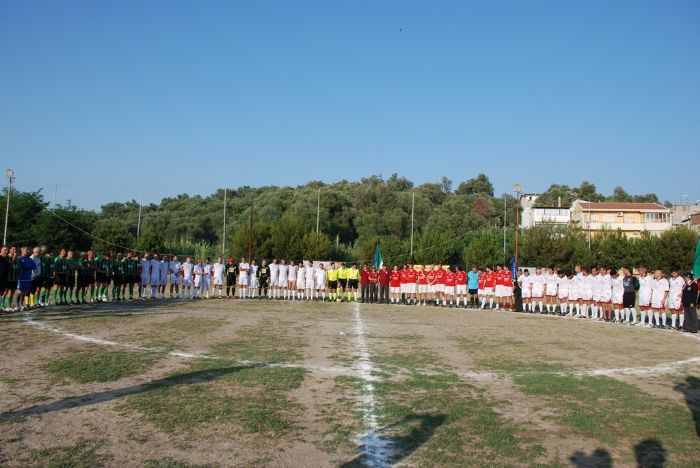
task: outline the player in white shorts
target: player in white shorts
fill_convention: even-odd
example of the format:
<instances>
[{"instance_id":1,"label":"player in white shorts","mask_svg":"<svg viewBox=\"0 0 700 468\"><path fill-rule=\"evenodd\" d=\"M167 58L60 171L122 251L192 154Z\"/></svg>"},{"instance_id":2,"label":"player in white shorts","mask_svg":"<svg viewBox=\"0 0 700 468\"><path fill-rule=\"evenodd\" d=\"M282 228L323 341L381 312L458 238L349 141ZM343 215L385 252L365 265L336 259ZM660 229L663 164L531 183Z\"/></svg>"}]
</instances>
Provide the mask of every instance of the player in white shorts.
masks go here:
<instances>
[{"instance_id":1,"label":"player in white shorts","mask_svg":"<svg viewBox=\"0 0 700 468\"><path fill-rule=\"evenodd\" d=\"M557 290L557 294L560 311L560 315L566 315L571 316L572 312L568 310L568 305L570 288L571 278L570 273L559 270L558 275Z\"/></svg>"},{"instance_id":2,"label":"player in white shorts","mask_svg":"<svg viewBox=\"0 0 700 468\"><path fill-rule=\"evenodd\" d=\"M296 286L297 272L298 268L294 261L290 259L288 269L288 289L289 293L287 298L291 300L295 299L297 292L297 284Z\"/></svg>"},{"instance_id":3,"label":"player in white shorts","mask_svg":"<svg viewBox=\"0 0 700 468\"><path fill-rule=\"evenodd\" d=\"M279 264L277 258L273 258L273 259L269 266L270 276L270 286L268 292L268 297L274 299L278 299L279 283Z\"/></svg>"},{"instance_id":4,"label":"player in white shorts","mask_svg":"<svg viewBox=\"0 0 700 468\"><path fill-rule=\"evenodd\" d=\"M185 291L187 292L187 299L192 299L193 274L194 266L191 257L187 256L185 262L181 266L182 286L181 293L181 297L184 297Z\"/></svg>"},{"instance_id":5,"label":"player in white shorts","mask_svg":"<svg viewBox=\"0 0 700 468\"><path fill-rule=\"evenodd\" d=\"M288 273L289 269L284 259L280 260L279 270L278 291L278 295L280 295L282 299L287 299L288 291Z\"/></svg>"},{"instance_id":6,"label":"player in white shorts","mask_svg":"<svg viewBox=\"0 0 700 468\"><path fill-rule=\"evenodd\" d=\"M151 296L150 299L155 300L157 296L157 292L160 282L160 260L158 254L154 254L152 259L150 261L150 269L151 273L150 278Z\"/></svg>"},{"instance_id":7,"label":"player in white shorts","mask_svg":"<svg viewBox=\"0 0 700 468\"><path fill-rule=\"evenodd\" d=\"M591 272L588 276L590 282L591 288L591 295L590 304L591 318L595 319L599 318L600 301L601 283L601 277L600 273L598 269L594 267L595 268L591 268Z\"/></svg>"},{"instance_id":8,"label":"player in white shorts","mask_svg":"<svg viewBox=\"0 0 700 468\"><path fill-rule=\"evenodd\" d=\"M621 315L623 308L624 290L623 277L618 271L613 269L610 274L611 280L611 300L614 317L614 322L619 323L625 318Z\"/></svg>"},{"instance_id":9,"label":"player in white shorts","mask_svg":"<svg viewBox=\"0 0 700 468\"><path fill-rule=\"evenodd\" d=\"M160 299L164 299L164 295L169 271L169 260L168 256L164 256L160 263L160 275L158 289L158 296Z\"/></svg>"},{"instance_id":10,"label":"player in white shorts","mask_svg":"<svg viewBox=\"0 0 700 468\"><path fill-rule=\"evenodd\" d=\"M222 257L217 257L217 260L214 264L212 270L212 283L215 289L218 290L218 297L221 298L223 297L223 291L224 277L225 265L223 261Z\"/></svg>"},{"instance_id":11,"label":"player in white shorts","mask_svg":"<svg viewBox=\"0 0 700 468\"><path fill-rule=\"evenodd\" d=\"M248 296L253 298L257 297L258 281L257 274L258 270L258 266L255 260L251 260L249 268L248 276L249 280L248 282L249 292Z\"/></svg>"},{"instance_id":12,"label":"player in white shorts","mask_svg":"<svg viewBox=\"0 0 700 468\"><path fill-rule=\"evenodd\" d=\"M685 285L685 281L681 275L679 270L674 268L672 272L670 281L669 281L668 306L669 311L671 315L671 328L679 330L683 328L684 324L684 309L682 303L682 299L683 289ZM679 316L680 313L680 321L677 328L676 322Z\"/></svg>"},{"instance_id":13,"label":"player in white shorts","mask_svg":"<svg viewBox=\"0 0 700 468\"><path fill-rule=\"evenodd\" d=\"M579 281L579 303L581 306L581 317L588 318L588 309L591 303L593 295L592 286L592 280L588 272L585 268L581 268L580 276Z\"/></svg>"},{"instance_id":14,"label":"player in white shorts","mask_svg":"<svg viewBox=\"0 0 700 468\"><path fill-rule=\"evenodd\" d=\"M542 272L540 268L536 268L535 273L532 277L531 282L531 299L533 312L534 312L537 304L539 303L540 313L544 312L543 298L544 296L546 285L546 277Z\"/></svg>"},{"instance_id":15,"label":"player in white shorts","mask_svg":"<svg viewBox=\"0 0 700 468\"><path fill-rule=\"evenodd\" d=\"M151 270L150 261L150 256L146 251L143 258L139 262L139 267L141 280L140 291L141 298L144 300L146 299L147 291L150 285L150 268Z\"/></svg>"},{"instance_id":16,"label":"player in white shorts","mask_svg":"<svg viewBox=\"0 0 700 468\"><path fill-rule=\"evenodd\" d=\"M659 328L665 328L666 324L666 311L665 313L666 302L668 298L669 289L670 289L668 280L664 278L661 270L656 270L652 282L651 308L654 314L654 318L655 326Z\"/></svg>"},{"instance_id":17,"label":"player in white shorts","mask_svg":"<svg viewBox=\"0 0 700 468\"><path fill-rule=\"evenodd\" d=\"M640 311L640 326L652 327L653 323L653 312L650 310L651 306L652 284L653 279L645 267L641 267L640 270L638 299ZM648 314L648 323L645 323Z\"/></svg>"},{"instance_id":18,"label":"player in white shorts","mask_svg":"<svg viewBox=\"0 0 700 468\"><path fill-rule=\"evenodd\" d=\"M315 276L314 280L317 296L320 292L322 302L326 300L326 285L327 273L324 264L321 262L315 270Z\"/></svg>"},{"instance_id":19,"label":"player in white shorts","mask_svg":"<svg viewBox=\"0 0 700 468\"><path fill-rule=\"evenodd\" d=\"M523 306L523 310L526 312L533 312L534 307L531 300L532 286L532 278L530 274L529 269L525 269L522 275L517 279L520 284L521 291L521 295Z\"/></svg>"},{"instance_id":20,"label":"player in white shorts","mask_svg":"<svg viewBox=\"0 0 700 468\"><path fill-rule=\"evenodd\" d=\"M297 287L296 296L296 300L303 300L305 296L306 282L306 273L307 267L302 263L300 263L296 273L296 289Z\"/></svg>"},{"instance_id":21,"label":"player in white shorts","mask_svg":"<svg viewBox=\"0 0 700 468\"><path fill-rule=\"evenodd\" d=\"M238 268L239 299L245 299L247 295L249 278L248 278L250 266L245 257L242 257L239 263Z\"/></svg>"},{"instance_id":22,"label":"player in white shorts","mask_svg":"<svg viewBox=\"0 0 700 468\"><path fill-rule=\"evenodd\" d=\"M314 266L312 261L308 261L305 271L305 277L306 299L311 300L315 299L316 293L315 285L314 285L316 269Z\"/></svg>"},{"instance_id":23,"label":"player in white shorts","mask_svg":"<svg viewBox=\"0 0 700 468\"><path fill-rule=\"evenodd\" d=\"M612 321L612 309L611 305L612 299L612 279L608 268L603 267L600 272L601 280L600 280L599 303L602 308L603 320Z\"/></svg>"},{"instance_id":24,"label":"player in white shorts","mask_svg":"<svg viewBox=\"0 0 700 468\"><path fill-rule=\"evenodd\" d=\"M193 269L193 273L194 295L195 299L201 299L203 295L204 282L203 278L204 276L204 268L202 260L198 259L196 264Z\"/></svg>"},{"instance_id":25,"label":"player in white shorts","mask_svg":"<svg viewBox=\"0 0 700 468\"><path fill-rule=\"evenodd\" d=\"M580 274L571 272L569 271L567 276L569 281L568 282L568 307L570 307L570 315L574 316L573 315L575 309L576 312L576 316L580 317L579 293Z\"/></svg>"},{"instance_id":26,"label":"player in white shorts","mask_svg":"<svg viewBox=\"0 0 700 468\"><path fill-rule=\"evenodd\" d=\"M548 313L554 313L557 305L558 285L560 279L558 274L556 273L554 269L550 267L544 275L545 279L545 298L546 308Z\"/></svg>"},{"instance_id":27,"label":"player in white shorts","mask_svg":"<svg viewBox=\"0 0 700 468\"><path fill-rule=\"evenodd\" d=\"M181 263L178 258L178 256L173 256L173 258L170 262L169 266L170 274L170 298L176 298L180 297L181 274L180 271L181 267Z\"/></svg>"}]
</instances>

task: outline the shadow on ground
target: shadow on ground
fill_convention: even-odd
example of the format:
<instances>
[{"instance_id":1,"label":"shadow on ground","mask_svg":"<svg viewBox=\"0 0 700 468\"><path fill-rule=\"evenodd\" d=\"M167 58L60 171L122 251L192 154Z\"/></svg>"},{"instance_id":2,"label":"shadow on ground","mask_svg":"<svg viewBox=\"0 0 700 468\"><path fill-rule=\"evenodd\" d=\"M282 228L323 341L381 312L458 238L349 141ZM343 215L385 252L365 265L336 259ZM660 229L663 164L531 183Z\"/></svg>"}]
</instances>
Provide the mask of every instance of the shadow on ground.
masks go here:
<instances>
[{"instance_id":1,"label":"shadow on ground","mask_svg":"<svg viewBox=\"0 0 700 468\"><path fill-rule=\"evenodd\" d=\"M390 427L381 431L371 431L362 437L358 456L340 466L344 468L357 467L385 467L393 465L407 457L430 439L434 433L447 419L447 415L419 415L413 414L405 417L400 421L396 423L394 427L408 425L413 427L406 435L392 437L388 435L392 432Z\"/></svg>"},{"instance_id":2,"label":"shadow on ground","mask_svg":"<svg viewBox=\"0 0 700 468\"><path fill-rule=\"evenodd\" d=\"M91 393L59 400L18 410L10 411L0 414L0 421L25 418L29 416L40 415L77 407L92 405L159 388L202 383L214 380L220 377L247 369L258 367L260 365L241 365L216 368L200 371L181 373L146 383L122 388Z\"/></svg>"},{"instance_id":3,"label":"shadow on ground","mask_svg":"<svg viewBox=\"0 0 700 468\"><path fill-rule=\"evenodd\" d=\"M683 394L687 405L694 419L696 433L700 438L700 378L693 376L687 376L684 383L676 385L673 389Z\"/></svg>"}]
</instances>

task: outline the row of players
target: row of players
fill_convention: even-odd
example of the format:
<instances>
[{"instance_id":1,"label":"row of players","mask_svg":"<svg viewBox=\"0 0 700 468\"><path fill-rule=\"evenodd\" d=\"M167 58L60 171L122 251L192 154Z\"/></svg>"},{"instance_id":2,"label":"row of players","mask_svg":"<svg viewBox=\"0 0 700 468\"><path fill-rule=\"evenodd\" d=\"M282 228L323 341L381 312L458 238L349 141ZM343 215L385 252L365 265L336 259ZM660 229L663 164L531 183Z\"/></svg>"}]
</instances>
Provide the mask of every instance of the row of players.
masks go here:
<instances>
[{"instance_id":1,"label":"row of players","mask_svg":"<svg viewBox=\"0 0 700 468\"><path fill-rule=\"evenodd\" d=\"M97 256L91 250L74 259L72 252L63 250L56 256L35 249L31 257L36 266L32 276L29 304L49 305L49 293L53 290L53 304L85 302L89 290L89 301L107 300L111 285L112 299L118 300L133 299L136 285L140 297L145 299L150 288L150 299L165 298L166 283L170 285L170 296L184 298L208 297L212 294L222 297L225 285L227 298L234 296L237 284L239 298L262 297L282 299L358 300L358 293L362 302L382 302L455 306L481 303L481 308L488 307L513 311L513 277L509 268L498 266L494 269L464 271L459 267L403 265L392 269L352 265L330 263L328 269L323 262L296 262L275 259L268 265L264 259L259 267L255 261L247 262L244 257L238 264L232 257L225 264L220 256L212 265L209 259L194 261L188 256L182 264L176 256L159 258L157 254L136 258L133 253ZM628 268L618 272L604 268L588 270L577 265L574 273L551 269L520 272L517 281L526 311L555 313L595 319L662 327L667 323L665 309L667 305L671 315L671 328L683 322L681 294L685 281L676 269L668 281L659 270L652 278L644 268L637 279ZM7 279L3 299L11 308L15 278ZM635 302L638 290L641 322L637 322ZM15 258L17 253L10 251L8 257Z\"/></svg>"}]
</instances>

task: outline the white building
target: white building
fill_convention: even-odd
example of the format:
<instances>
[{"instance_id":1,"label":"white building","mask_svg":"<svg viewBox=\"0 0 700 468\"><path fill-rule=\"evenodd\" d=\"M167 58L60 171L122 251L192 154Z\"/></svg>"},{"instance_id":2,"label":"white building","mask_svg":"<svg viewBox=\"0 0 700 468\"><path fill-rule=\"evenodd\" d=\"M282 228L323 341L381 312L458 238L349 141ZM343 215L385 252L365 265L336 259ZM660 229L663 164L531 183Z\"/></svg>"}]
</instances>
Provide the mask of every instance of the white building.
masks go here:
<instances>
[{"instance_id":1,"label":"white building","mask_svg":"<svg viewBox=\"0 0 700 468\"><path fill-rule=\"evenodd\" d=\"M571 218L570 213L570 209L559 206L548 206L540 207L534 206L539 194L525 194L521 196L520 202L522 215L522 220L521 224L522 228L529 228L534 226L546 224L565 225L569 223Z\"/></svg>"}]
</instances>

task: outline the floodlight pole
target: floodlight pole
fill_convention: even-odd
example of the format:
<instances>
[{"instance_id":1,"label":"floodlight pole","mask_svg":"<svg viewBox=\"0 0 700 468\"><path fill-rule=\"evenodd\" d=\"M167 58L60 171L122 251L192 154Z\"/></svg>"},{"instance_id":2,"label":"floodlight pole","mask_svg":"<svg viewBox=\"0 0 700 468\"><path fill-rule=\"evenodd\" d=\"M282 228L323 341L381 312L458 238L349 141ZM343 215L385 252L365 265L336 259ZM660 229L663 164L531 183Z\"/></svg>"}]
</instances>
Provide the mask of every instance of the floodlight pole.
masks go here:
<instances>
[{"instance_id":1,"label":"floodlight pole","mask_svg":"<svg viewBox=\"0 0 700 468\"><path fill-rule=\"evenodd\" d=\"M318 237L320 225L320 196L321 190L319 187L317 195L317 212L316 229L316 233Z\"/></svg>"},{"instance_id":2,"label":"floodlight pole","mask_svg":"<svg viewBox=\"0 0 700 468\"><path fill-rule=\"evenodd\" d=\"M14 179L14 173L12 169L8 169L7 171L8 183L9 181L6 203L6 207L4 227L3 241L3 245L7 245L7 237L8 219L12 186L12 182Z\"/></svg>"},{"instance_id":3,"label":"floodlight pole","mask_svg":"<svg viewBox=\"0 0 700 468\"><path fill-rule=\"evenodd\" d=\"M412 262L413 260L413 255L414 233L414 219L415 197L415 192L412 192L412 199L411 220L411 225L410 246L410 257L409 261Z\"/></svg>"},{"instance_id":4,"label":"floodlight pole","mask_svg":"<svg viewBox=\"0 0 700 468\"><path fill-rule=\"evenodd\" d=\"M226 218L227 196L227 190L225 187L224 191L224 195L223 218L223 222L222 245L222 258L226 256L225 246L226 242Z\"/></svg>"},{"instance_id":5,"label":"floodlight pole","mask_svg":"<svg viewBox=\"0 0 700 468\"><path fill-rule=\"evenodd\" d=\"M138 239L140 234L140 229L142 210L142 206L143 190L143 186L142 184L140 188L139 209L138 215L137 230L137 234L136 238Z\"/></svg>"},{"instance_id":6,"label":"floodlight pole","mask_svg":"<svg viewBox=\"0 0 700 468\"><path fill-rule=\"evenodd\" d=\"M520 197L521 185L518 183L516 183L513 188L514 188L516 194L515 217L515 228L514 251L514 255L516 264L519 264L518 256L519 250L519 219Z\"/></svg>"}]
</instances>

